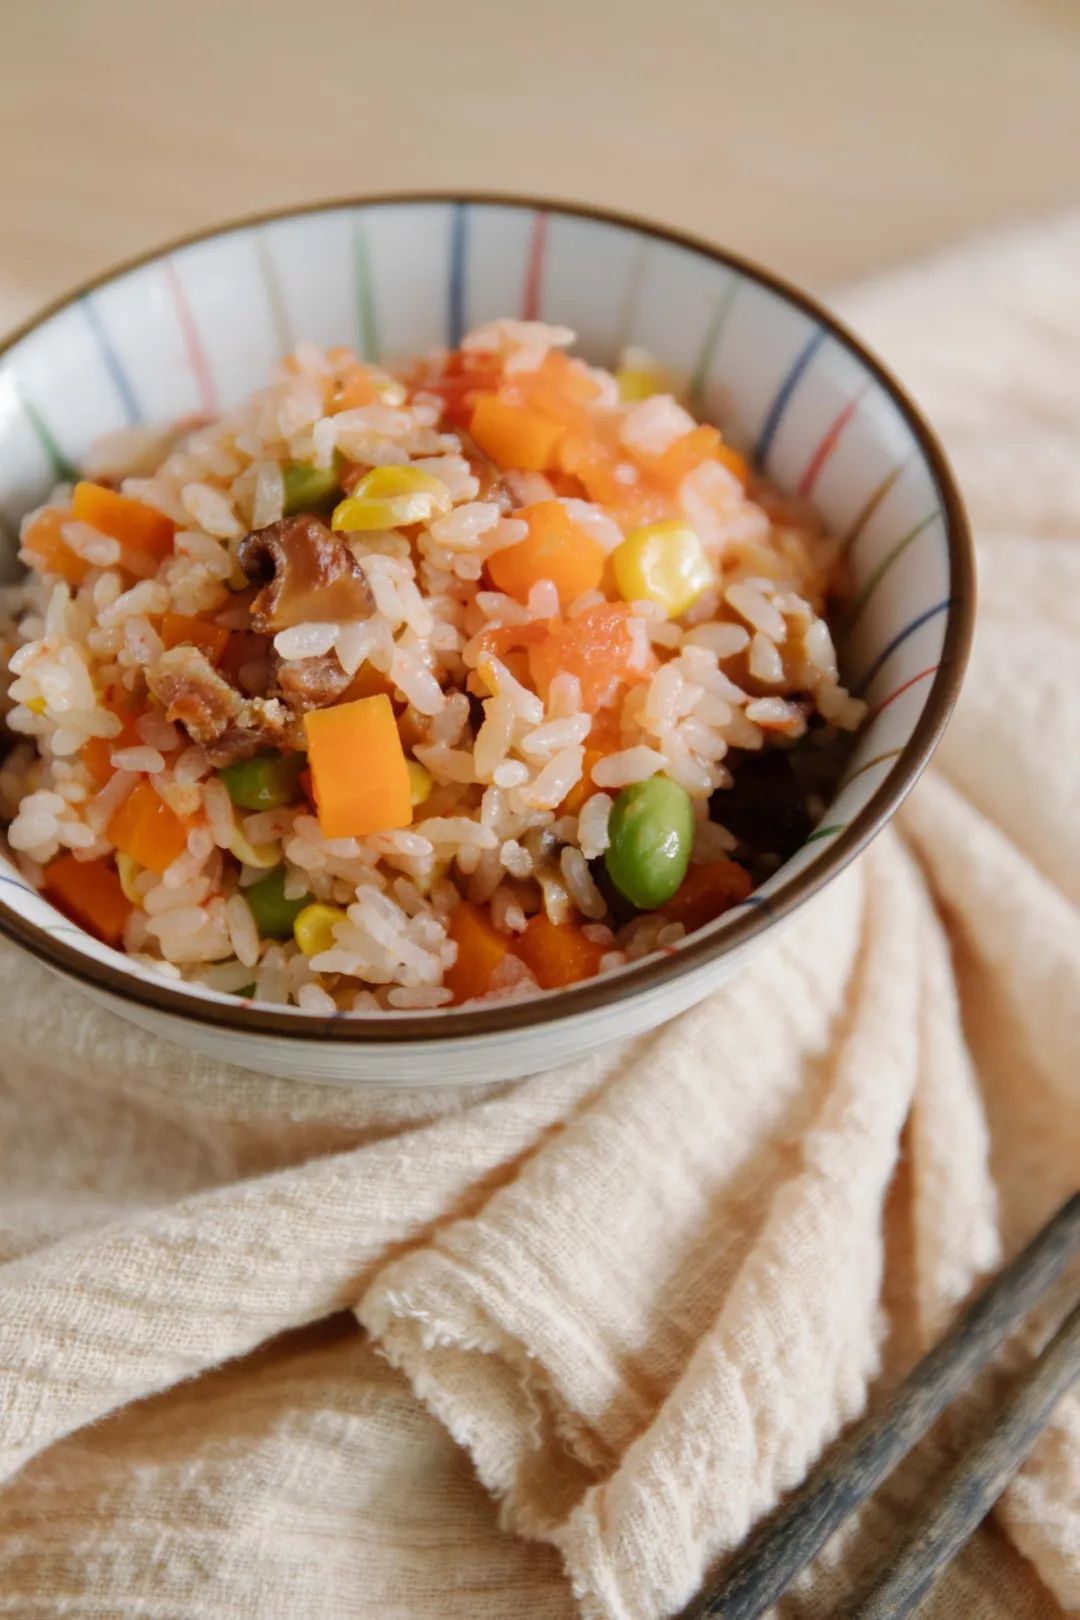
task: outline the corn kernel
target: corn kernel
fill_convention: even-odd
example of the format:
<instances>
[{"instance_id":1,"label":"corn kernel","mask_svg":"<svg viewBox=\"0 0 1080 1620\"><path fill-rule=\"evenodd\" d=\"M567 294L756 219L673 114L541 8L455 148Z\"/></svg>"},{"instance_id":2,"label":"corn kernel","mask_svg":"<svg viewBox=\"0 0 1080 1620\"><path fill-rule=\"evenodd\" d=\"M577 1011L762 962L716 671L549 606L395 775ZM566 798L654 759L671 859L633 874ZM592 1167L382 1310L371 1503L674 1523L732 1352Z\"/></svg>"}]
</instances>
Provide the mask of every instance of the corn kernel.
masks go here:
<instances>
[{"instance_id":1,"label":"corn kernel","mask_svg":"<svg viewBox=\"0 0 1080 1620\"><path fill-rule=\"evenodd\" d=\"M410 759L407 763L411 803L415 806L424 803L430 796L433 786L433 779L429 771L420 762Z\"/></svg>"},{"instance_id":2,"label":"corn kernel","mask_svg":"<svg viewBox=\"0 0 1080 1620\"><path fill-rule=\"evenodd\" d=\"M338 504L332 516L332 529L349 532L379 530L427 522L450 511L453 502L446 487L438 478L406 465L388 465L374 468L359 481L352 494Z\"/></svg>"},{"instance_id":3,"label":"corn kernel","mask_svg":"<svg viewBox=\"0 0 1080 1620\"><path fill-rule=\"evenodd\" d=\"M636 367L621 367L615 374L620 401L627 404L640 402L664 390L664 383L658 374L647 369Z\"/></svg>"},{"instance_id":4,"label":"corn kernel","mask_svg":"<svg viewBox=\"0 0 1080 1620\"><path fill-rule=\"evenodd\" d=\"M34 697L27 700L25 706L29 711L36 715L43 715L46 713L47 705L44 697Z\"/></svg>"},{"instance_id":5,"label":"corn kernel","mask_svg":"<svg viewBox=\"0 0 1080 1620\"><path fill-rule=\"evenodd\" d=\"M280 842L253 845L247 838L238 822L234 819L233 830L226 848L242 863L254 869L268 870L280 865L282 856Z\"/></svg>"},{"instance_id":6,"label":"corn kernel","mask_svg":"<svg viewBox=\"0 0 1080 1620\"><path fill-rule=\"evenodd\" d=\"M116 865L121 888L126 899L134 905L142 907L143 897L134 885L143 870L129 855L118 851L116 858Z\"/></svg>"},{"instance_id":7,"label":"corn kernel","mask_svg":"<svg viewBox=\"0 0 1080 1620\"><path fill-rule=\"evenodd\" d=\"M625 601L647 600L660 604L669 618L679 617L707 589L715 583L715 573L695 530L683 520L672 520L644 526L633 531L612 553L612 564L618 588Z\"/></svg>"},{"instance_id":8,"label":"corn kernel","mask_svg":"<svg viewBox=\"0 0 1080 1620\"><path fill-rule=\"evenodd\" d=\"M333 929L338 923L347 920L347 913L339 907L317 902L305 907L294 920L293 932L297 945L306 957L313 957L332 948L335 942Z\"/></svg>"}]
</instances>

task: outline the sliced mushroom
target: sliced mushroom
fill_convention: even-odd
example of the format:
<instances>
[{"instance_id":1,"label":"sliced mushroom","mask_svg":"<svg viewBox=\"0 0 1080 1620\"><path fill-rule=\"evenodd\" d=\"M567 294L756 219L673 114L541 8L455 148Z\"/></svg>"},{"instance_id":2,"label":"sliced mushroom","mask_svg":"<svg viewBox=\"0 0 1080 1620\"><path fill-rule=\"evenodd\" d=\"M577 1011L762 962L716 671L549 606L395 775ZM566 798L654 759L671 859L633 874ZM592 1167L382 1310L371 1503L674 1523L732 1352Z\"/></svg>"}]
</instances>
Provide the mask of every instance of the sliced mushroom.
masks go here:
<instances>
[{"instance_id":1,"label":"sliced mushroom","mask_svg":"<svg viewBox=\"0 0 1080 1620\"><path fill-rule=\"evenodd\" d=\"M311 514L300 514L252 532L239 543L238 558L246 577L261 588L251 604L252 624L256 630L270 634L304 622L351 622L367 618L376 610L373 595L360 565L340 536Z\"/></svg>"}]
</instances>

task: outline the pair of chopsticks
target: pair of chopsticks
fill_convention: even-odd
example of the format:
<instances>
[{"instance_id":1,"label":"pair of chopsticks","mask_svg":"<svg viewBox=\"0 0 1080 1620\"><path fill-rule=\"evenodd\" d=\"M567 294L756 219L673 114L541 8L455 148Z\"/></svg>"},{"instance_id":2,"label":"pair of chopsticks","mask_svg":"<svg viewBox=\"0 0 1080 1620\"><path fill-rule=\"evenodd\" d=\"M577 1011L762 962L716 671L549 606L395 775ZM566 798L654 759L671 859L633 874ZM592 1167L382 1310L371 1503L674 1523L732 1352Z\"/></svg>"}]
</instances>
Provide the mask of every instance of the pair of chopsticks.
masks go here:
<instances>
[{"instance_id":1,"label":"pair of chopsticks","mask_svg":"<svg viewBox=\"0 0 1080 1620\"><path fill-rule=\"evenodd\" d=\"M1045 1295L1080 1249L1080 1192L1070 1199L1017 1258L1003 1269L961 1317L945 1338L919 1363L878 1412L870 1413L817 1467L782 1509L755 1534L719 1580L683 1611L682 1620L754 1620L772 1606L839 1527L894 1469ZM995 1415L945 1475L914 1520L900 1550L843 1612L847 1620L899 1620L913 1609L983 1519L1032 1448L1058 1400L1080 1376L1080 1302L1038 1356L1012 1386Z\"/></svg>"}]
</instances>

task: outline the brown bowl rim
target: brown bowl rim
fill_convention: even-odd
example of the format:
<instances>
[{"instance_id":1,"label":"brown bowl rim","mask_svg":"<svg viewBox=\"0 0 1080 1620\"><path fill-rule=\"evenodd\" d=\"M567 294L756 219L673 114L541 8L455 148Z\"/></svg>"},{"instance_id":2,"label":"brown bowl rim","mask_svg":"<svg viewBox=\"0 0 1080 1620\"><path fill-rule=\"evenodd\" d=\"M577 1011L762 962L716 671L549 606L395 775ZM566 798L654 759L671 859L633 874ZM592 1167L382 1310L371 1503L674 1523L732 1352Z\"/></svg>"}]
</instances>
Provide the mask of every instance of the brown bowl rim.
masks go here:
<instances>
[{"instance_id":1,"label":"brown bowl rim","mask_svg":"<svg viewBox=\"0 0 1080 1620\"><path fill-rule=\"evenodd\" d=\"M931 759L955 704L970 651L974 623L975 569L971 532L961 496L937 435L892 372L830 311L789 281L746 257L697 236L629 212L538 195L450 189L378 192L264 210L190 232L110 267L57 298L9 334L0 346L0 361L29 334L85 296L132 271L199 242L272 223L313 214L386 205L453 204L515 208L598 221L696 252L775 292L821 325L873 375L898 408L928 465L941 500L950 569L950 595L941 660L914 732L875 793L834 842L769 900L768 907L754 907L722 933L694 937L671 956L648 959L623 971L529 999L485 1007L371 1015L282 1012L252 1004L203 1001L96 961L19 915L0 894L0 932L48 965L101 991L180 1019L260 1037L356 1044L431 1045L554 1023L668 984L707 962L736 951L791 914L851 862L894 815Z\"/></svg>"}]
</instances>

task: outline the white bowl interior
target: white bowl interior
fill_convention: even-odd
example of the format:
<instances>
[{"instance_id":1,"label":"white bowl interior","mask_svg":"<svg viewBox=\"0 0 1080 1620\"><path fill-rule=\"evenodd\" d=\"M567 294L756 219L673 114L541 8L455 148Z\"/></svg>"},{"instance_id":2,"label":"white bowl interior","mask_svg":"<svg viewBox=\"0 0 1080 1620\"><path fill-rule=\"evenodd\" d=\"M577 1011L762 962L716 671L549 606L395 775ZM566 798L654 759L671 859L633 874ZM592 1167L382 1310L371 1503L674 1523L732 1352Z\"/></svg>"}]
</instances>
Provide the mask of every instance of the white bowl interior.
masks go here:
<instances>
[{"instance_id":1,"label":"white bowl interior","mask_svg":"<svg viewBox=\"0 0 1080 1620\"><path fill-rule=\"evenodd\" d=\"M626 344L641 345L690 383L698 413L717 422L783 489L810 495L834 532L848 542L857 595L842 652L847 682L872 705L840 789L811 839L747 904L764 905L844 831L879 789L923 714L942 655L948 609L953 595L942 492L912 427L867 362L799 304L746 270L630 225L560 210L502 203L404 200L323 209L222 231L127 270L49 316L11 346L0 362L0 500L2 572L13 576L19 519L76 469L98 435L128 424L217 411L263 383L275 362L298 341L353 344L367 359L386 360L456 341L467 328L501 313L561 321L578 331L580 352L611 365ZM68 922L0 856L2 898L29 921L131 977L154 977ZM196 1000L226 1000L198 987L176 986ZM712 926L720 934L743 912L742 906Z\"/></svg>"}]
</instances>

